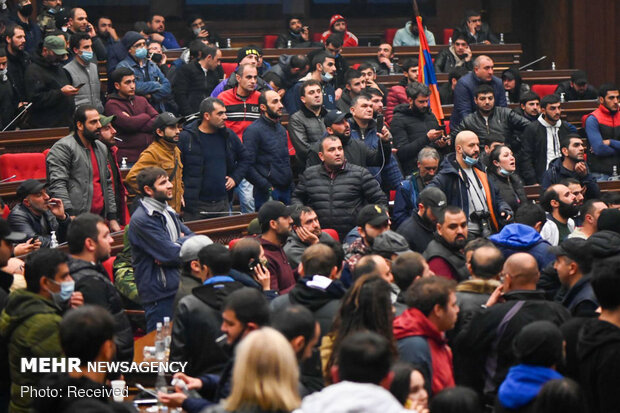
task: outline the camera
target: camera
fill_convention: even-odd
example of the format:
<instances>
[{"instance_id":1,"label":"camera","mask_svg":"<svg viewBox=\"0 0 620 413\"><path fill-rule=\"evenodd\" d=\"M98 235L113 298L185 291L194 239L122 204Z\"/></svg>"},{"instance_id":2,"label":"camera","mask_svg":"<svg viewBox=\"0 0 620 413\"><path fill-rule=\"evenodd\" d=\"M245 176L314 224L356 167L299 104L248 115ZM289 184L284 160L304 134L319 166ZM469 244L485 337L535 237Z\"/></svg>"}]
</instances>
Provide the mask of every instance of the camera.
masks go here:
<instances>
[{"instance_id":1,"label":"camera","mask_svg":"<svg viewBox=\"0 0 620 413\"><path fill-rule=\"evenodd\" d=\"M483 222L489 219L491 214L487 211L475 211L470 214L470 220L478 223Z\"/></svg>"}]
</instances>

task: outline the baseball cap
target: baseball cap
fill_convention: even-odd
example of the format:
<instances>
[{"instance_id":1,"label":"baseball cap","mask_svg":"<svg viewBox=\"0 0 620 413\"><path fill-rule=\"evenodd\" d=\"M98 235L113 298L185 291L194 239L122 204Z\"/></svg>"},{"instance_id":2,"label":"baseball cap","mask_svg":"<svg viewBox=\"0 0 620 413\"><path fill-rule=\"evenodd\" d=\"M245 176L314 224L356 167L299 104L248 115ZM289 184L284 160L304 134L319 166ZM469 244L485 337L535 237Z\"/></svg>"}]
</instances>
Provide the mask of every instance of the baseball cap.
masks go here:
<instances>
[{"instance_id":1,"label":"baseball cap","mask_svg":"<svg viewBox=\"0 0 620 413\"><path fill-rule=\"evenodd\" d=\"M363 207L358 214L357 219L357 226L363 227L367 224L377 227L386 224L389 220L389 216L386 208L382 206L374 204L370 204Z\"/></svg>"},{"instance_id":2,"label":"baseball cap","mask_svg":"<svg viewBox=\"0 0 620 413\"><path fill-rule=\"evenodd\" d=\"M571 259L578 259L587 260L590 256L590 249L587 240L580 238L568 238L561 242L559 245L550 247L548 250L551 254L558 256L565 256Z\"/></svg>"},{"instance_id":3,"label":"baseball cap","mask_svg":"<svg viewBox=\"0 0 620 413\"><path fill-rule=\"evenodd\" d=\"M115 118L115 115L107 116L100 114L100 122L102 127L104 127L111 123Z\"/></svg>"},{"instance_id":4,"label":"baseball cap","mask_svg":"<svg viewBox=\"0 0 620 413\"><path fill-rule=\"evenodd\" d=\"M399 255L403 253L411 251L407 240L401 235L391 230L388 230L375 237L372 247L372 252L382 256L383 258L391 259L393 254Z\"/></svg>"},{"instance_id":5,"label":"baseball cap","mask_svg":"<svg viewBox=\"0 0 620 413\"><path fill-rule=\"evenodd\" d=\"M418 203L421 203L426 206L431 208L431 210L436 217L441 211L447 207L447 200L446 196L443 191L438 188L432 187L428 187L421 191L418 197Z\"/></svg>"},{"instance_id":6,"label":"baseball cap","mask_svg":"<svg viewBox=\"0 0 620 413\"><path fill-rule=\"evenodd\" d=\"M8 222L1 218L0 219L0 240L5 240L11 242L20 242L26 240L27 236L25 233L17 232L12 231L11 227L9 226Z\"/></svg>"},{"instance_id":7,"label":"baseball cap","mask_svg":"<svg viewBox=\"0 0 620 413\"><path fill-rule=\"evenodd\" d=\"M620 234L620 210L613 208L607 208L602 211L598 219L597 224L599 231L605 230L609 230Z\"/></svg>"},{"instance_id":8,"label":"baseball cap","mask_svg":"<svg viewBox=\"0 0 620 413\"><path fill-rule=\"evenodd\" d=\"M576 84L579 85L585 85L588 81L587 76L585 72L581 70L577 70L571 74L571 81Z\"/></svg>"},{"instance_id":9,"label":"baseball cap","mask_svg":"<svg viewBox=\"0 0 620 413\"><path fill-rule=\"evenodd\" d=\"M251 45L250 46L246 46L239 49L237 56L237 63L239 63L247 56L253 54L260 58L261 54L261 53L259 48L255 46Z\"/></svg>"},{"instance_id":10,"label":"baseball cap","mask_svg":"<svg viewBox=\"0 0 620 413\"><path fill-rule=\"evenodd\" d=\"M153 125L153 131L156 131L158 129L162 129L168 126L173 126L178 124L184 117L178 117L174 116L171 112L163 112L157 116Z\"/></svg>"},{"instance_id":11,"label":"baseball cap","mask_svg":"<svg viewBox=\"0 0 620 413\"><path fill-rule=\"evenodd\" d=\"M186 262L198 259L198 254L201 249L209 245L213 244L213 241L208 237L204 235L196 235L188 239L182 244L180 252L180 259L182 262Z\"/></svg>"},{"instance_id":12,"label":"baseball cap","mask_svg":"<svg viewBox=\"0 0 620 413\"><path fill-rule=\"evenodd\" d=\"M44 39L43 45L46 49L51 50L54 54L59 55L63 55L68 54L65 41L58 36L50 35Z\"/></svg>"},{"instance_id":13,"label":"baseball cap","mask_svg":"<svg viewBox=\"0 0 620 413\"><path fill-rule=\"evenodd\" d=\"M261 225L272 220L276 220L280 217L288 217L291 215L292 209L288 207L279 201L269 201L262 205L258 212L258 220Z\"/></svg>"},{"instance_id":14,"label":"baseball cap","mask_svg":"<svg viewBox=\"0 0 620 413\"><path fill-rule=\"evenodd\" d=\"M31 194L35 194L39 192L48 185L47 184L38 180L34 179L28 179L21 183L17 189L16 194L19 200L23 200L27 196Z\"/></svg>"},{"instance_id":15,"label":"baseball cap","mask_svg":"<svg viewBox=\"0 0 620 413\"><path fill-rule=\"evenodd\" d=\"M325 126L327 127L331 127L334 123L338 123L342 121L343 119L347 119L352 117L352 113L345 113L341 111L337 110L330 110L325 116L323 120Z\"/></svg>"}]
</instances>

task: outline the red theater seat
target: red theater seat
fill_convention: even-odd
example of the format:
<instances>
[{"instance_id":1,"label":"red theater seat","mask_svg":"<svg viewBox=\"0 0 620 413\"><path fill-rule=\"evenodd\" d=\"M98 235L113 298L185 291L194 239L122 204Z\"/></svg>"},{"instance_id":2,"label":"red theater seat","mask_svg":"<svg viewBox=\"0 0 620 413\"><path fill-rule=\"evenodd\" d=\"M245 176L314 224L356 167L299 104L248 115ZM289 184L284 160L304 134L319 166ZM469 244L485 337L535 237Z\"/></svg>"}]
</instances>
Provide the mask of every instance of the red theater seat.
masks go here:
<instances>
[{"instance_id":1,"label":"red theater seat","mask_svg":"<svg viewBox=\"0 0 620 413\"><path fill-rule=\"evenodd\" d=\"M224 71L226 78L229 78L230 76L234 71L237 66L237 64L235 63L228 63L222 62L224 63L221 63L222 68Z\"/></svg>"},{"instance_id":2,"label":"red theater seat","mask_svg":"<svg viewBox=\"0 0 620 413\"><path fill-rule=\"evenodd\" d=\"M384 30L384 36L385 42L390 44L390 46L393 42L393 40L398 29L396 28L389 28Z\"/></svg>"},{"instance_id":3,"label":"red theater seat","mask_svg":"<svg viewBox=\"0 0 620 413\"><path fill-rule=\"evenodd\" d=\"M449 44L449 40L453 35L453 33L454 29L448 28L443 30L443 43L445 44Z\"/></svg>"},{"instance_id":4,"label":"red theater seat","mask_svg":"<svg viewBox=\"0 0 620 413\"><path fill-rule=\"evenodd\" d=\"M105 261L102 264L106 271L112 283L114 283L114 279L113 266L116 256L114 256L109 258Z\"/></svg>"},{"instance_id":5,"label":"red theater seat","mask_svg":"<svg viewBox=\"0 0 620 413\"><path fill-rule=\"evenodd\" d=\"M557 88L557 84L551 84L553 85L545 84L534 84L531 88L532 92L536 93L541 99L545 96L553 94Z\"/></svg>"},{"instance_id":6,"label":"red theater seat","mask_svg":"<svg viewBox=\"0 0 620 413\"><path fill-rule=\"evenodd\" d=\"M312 41L317 42L321 42L322 33L321 32L317 32L312 34Z\"/></svg>"},{"instance_id":7,"label":"red theater seat","mask_svg":"<svg viewBox=\"0 0 620 413\"><path fill-rule=\"evenodd\" d=\"M243 238L236 238L232 240L231 240L228 245L229 250L230 249L233 249L235 244L240 240Z\"/></svg>"},{"instance_id":8,"label":"red theater seat","mask_svg":"<svg viewBox=\"0 0 620 413\"><path fill-rule=\"evenodd\" d=\"M278 35L265 35L264 38L264 48L275 48L276 43Z\"/></svg>"},{"instance_id":9,"label":"red theater seat","mask_svg":"<svg viewBox=\"0 0 620 413\"><path fill-rule=\"evenodd\" d=\"M340 242L339 236L336 230L332 229L322 229L322 232L326 233L332 237L335 241Z\"/></svg>"},{"instance_id":10,"label":"red theater seat","mask_svg":"<svg viewBox=\"0 0 620 413\"><path fill-rule=\"evenodd\" d=\"M10 181L17 181L31 179L41 179L46 178L46 172L45 157L43 153L11 153L9 154L4 154L0 156L0 178L7 178L13 175L17 176Z\"/></svg>"}]
</instances>

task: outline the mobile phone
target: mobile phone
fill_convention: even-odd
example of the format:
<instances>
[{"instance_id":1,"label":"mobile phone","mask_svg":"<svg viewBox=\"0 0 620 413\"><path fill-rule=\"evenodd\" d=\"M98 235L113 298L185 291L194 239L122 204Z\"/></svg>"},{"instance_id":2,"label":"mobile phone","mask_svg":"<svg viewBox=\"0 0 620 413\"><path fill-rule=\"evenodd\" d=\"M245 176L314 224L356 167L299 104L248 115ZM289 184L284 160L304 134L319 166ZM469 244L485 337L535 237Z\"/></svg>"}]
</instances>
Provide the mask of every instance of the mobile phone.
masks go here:
<instances>
[{"instance_id":1,"label":"mobile phone","mask_svg":"<svg viewBox=\"0 0 620 413\"><path fill-rule=\"evenodd\" d=\"M381 133L384 126L384 118L383 114L379 114L376 119L377 127L377 132Z\"/></svg>"},{"instance_id":2,"label":"mobile phone","mask_svg":"<svg viewBox=\"0 0 620 413\"><path fill-rule=\"evenodd\" d=\"M253 258L249 261L248 268L251 272L255 270L256 266L260 263Z\"/></svg>"},{"instance_id":3,"label":"mobile phone","mask_svg":"<svg viewBox=\"0 0 620 413\"><path fill-rule=\"evenodd\" d=\"M444 123L443 125L439 125L439 127L445 134L446 132L446 126Z\"/></svg>"},{"instance_id":4,"label":"mobile phone","mask_svg":"<svg viewBox=\"0 0 620 413\"><path fill-rule=\"evenodd\" d=\"M145 387L138 383L136 383L136 387L140 390L156 398L158 398L158 396L156 392L150 390L145 388Z\"/></svg>"},{"instance_id":5,"label":"mobile phone","mask_svg":"<svg viewBox=\"0 0 620 413\"><path fill-rule=\"evenodd\" d=\"M77 86L74 86L78 89L79 89L85 85L85 83L80 83L82 84L78 84Z\"/></svg>"}]
</instances>

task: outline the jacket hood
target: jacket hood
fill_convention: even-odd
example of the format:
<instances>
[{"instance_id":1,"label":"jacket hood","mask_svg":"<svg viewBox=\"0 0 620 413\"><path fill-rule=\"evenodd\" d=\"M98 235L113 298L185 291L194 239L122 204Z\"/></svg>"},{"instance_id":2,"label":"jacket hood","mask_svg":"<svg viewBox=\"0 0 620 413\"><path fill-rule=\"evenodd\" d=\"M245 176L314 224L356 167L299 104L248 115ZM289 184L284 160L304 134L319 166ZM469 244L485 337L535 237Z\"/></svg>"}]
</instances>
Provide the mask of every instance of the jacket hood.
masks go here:
<instances>
[{"instance_id":1,"label":"jacket hood","mask_svg":"<svg viewBox=\"0 0 620 413\"><path fill-rule=\"evenodd\" d=\"M102 265L98 264L94 264L90 262L80 259L70 258L68 264L69 270L72 275L84 271L84 272L88 271L90 273L97 273L102 276L108 279L107 273Z\"/></svg>"},{"instance_id":2,"label":"jacket hood","mask_svg":"<svg viewBox=\"0 0 620 413\"><path fill-rule=\"evenodd\" d=\"M281 55L278 60L278 64L284 69L290 70L290 63L293 57L293 55Z\"/></svg>"},{"instance_id":3,"label":"jacket hood","mask_svg":"<svg viewBox=\"0 0 620 413\"><path fill-rule=\"evenodd\" d=\"M346 290L343 284L338 280L330 280L329 278L319 275L304 277L299 280L295 286L289 293L289 299L294 302L299 304L309 309L313 312L318 310L331 301L341 299L344 295Z\"/></svg>"},{"instance_id":4,"label":"jacket hood","mask_svg":"<svg viewBox=\"0 0 620 413\"><path fill-rule=\"evenodd\" d=\"M528 248L533 246L538 243L542 242L543 240L539 233L533 228L527 225L517 223L513 223L505 226L500 232L489 237L489 238L493 243L520 249Z\"/></svg>"},{"instance_id":5,"label":"jacket hood","mask_svg":"<svg viewBox=\"0 0 620 413\"><path fill-rule=\"evenodd\" d=\"M244 285L244 286L257 288L261 286L252 276L246 273L233 269L232 268L229 272L230 277L236 281Z\"/></svg>"},{"instance_id":6,"label":"jacket hood","mask_svg":"<svg viewBox=\"0 0 620 413\"><path fill-rule=\"evenodd\" d=\"M620 253L620 234L614 231L607 230L603 230L597 232L588 238L588 243L594 257L601 258L608 257Z\"/></svg>"},{"instance_id":7,"label":"jacket hood","mask_svg":"<svg viewBox=\"0 0 620 413\"><path fill-rule=\"evenodd\" d=\"M612 345L615 349L620 348L620 328L610 323L596 319L593 319L584 324L579 333L579 336L577 348L577 355L579 360L582 361L589 357L592 352L603 346Z\"/></svg>"},{"instance_id":8,"label":"jacket hood","mask_svg":"<svg viewBox=\"0 0 620 413\"><path fill-rule=\"evenodd\" d=\"M406 411L402 405L396 400L392 394L380 386L368 383L356 383L347 381L343 381L325 388L319 392L309 395L303 399L301 407L297 412L308 413L320 412L325 413L348 413L367 412L400 413Z\"/></svg>"},{"instance_id":9,"label":"jacket hood","mask_svg":"<svg viewBox=\"0 0 620 413\"><path fill-rule=\"evenodd\" d=\"M204 285L192 289L192 295L196 296L200 300L209 306L217 310L221 309L226 298L232 292L244 287L242 283L235 281L231 282L220 282L212 284Z\"/></svg>"},{"instance_id":10,"label":"jacket hood","mask_svg":"<svg viewBox=\"0 0 620 413\"><path fill-rule=\"evenodd\" d=\"M415 336L422 336L433 340L442 345L445 344L445 340L444 336L429 320L421 311L416 308L409 308L400 316L394 319L393 325L394 335L397 340L408 337Z\"/></svg>"},{"instance_id":11,"label":"jacket hood","mask_svg":"<svg viewBox=\"0 0 620 413\"><path fill-rule=\"evenodd\" d=\"M23 289L19 289L11 293L6 306L0 317L0 334L5 337L10 336L13 330L20 325L27 319L37 314L61 314L61 310L51 301L38 294Z\"/></svg>"},{"instance_id":12,"label":"jacket hood","mask_svg":"<svg viewBox=\"0 0 620 413\"><path fill-rule=\"evenodd\" d=\"M517 409L526 405L535 399L543 385L550 380L563 378L563 376L552 369L545 367L523 364L511 367L506 378L499 388L498 397L501 405L509 409Z\"/></svg>"}]
</instances>

